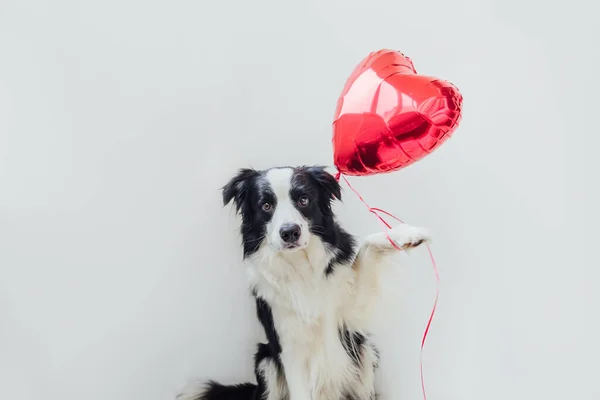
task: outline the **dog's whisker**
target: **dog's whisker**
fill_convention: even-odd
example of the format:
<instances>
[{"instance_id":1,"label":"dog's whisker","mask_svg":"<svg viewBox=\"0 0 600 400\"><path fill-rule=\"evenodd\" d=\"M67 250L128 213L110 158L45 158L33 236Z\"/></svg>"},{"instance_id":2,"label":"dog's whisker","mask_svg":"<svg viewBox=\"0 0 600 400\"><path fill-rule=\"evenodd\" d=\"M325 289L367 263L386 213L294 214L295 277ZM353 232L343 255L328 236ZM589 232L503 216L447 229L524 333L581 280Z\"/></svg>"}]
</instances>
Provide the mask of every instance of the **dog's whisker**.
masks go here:
<instances>
[{"instance_id":1,"label":"dog's whisker","mask_svg":"<svg viewBox=\"0 0 600 400\"><path fill-rule=\"evenodd\" d=\"M266 236L261 236L261 237L254 239L250 240L246 240L246 243L253 243L259 241L260 241L266 238Z\"/></svg>"}]
</instances>

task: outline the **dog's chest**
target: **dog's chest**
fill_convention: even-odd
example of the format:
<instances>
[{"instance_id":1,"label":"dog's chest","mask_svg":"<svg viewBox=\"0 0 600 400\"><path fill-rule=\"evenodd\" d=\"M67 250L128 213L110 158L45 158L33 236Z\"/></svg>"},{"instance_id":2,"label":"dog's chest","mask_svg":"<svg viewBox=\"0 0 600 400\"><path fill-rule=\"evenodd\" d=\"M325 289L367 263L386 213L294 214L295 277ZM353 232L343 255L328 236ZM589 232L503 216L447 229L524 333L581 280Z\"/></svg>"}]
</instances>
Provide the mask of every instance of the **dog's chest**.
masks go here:
<instances>
[{"instance_id":1,"label":"dog's chest","mask_svg":"<svg viewBox=\"0 0 600 400\"><path fill-rule=\"evenodd\" d=\"M324 272L331 256L322 249L316 246L304 253L300 253L284 258L259 259L249 267L250 281L258 296L266 300L271 309L274 325L282 350L282 358L286 375L299 373L310 381L310 389L315 399L338 400L348 389L349 383L356 375L356 367L343 346L340 335L340 327L344 325L341 313L349 294L345 274L326 276ZM294 367L302 371L289 371L285 360L293 360Z\"/></svg>"},{"instance_id":2,"label":"dog's chest","mask_svg":"<svg viewBox=\"0 0 600 400\"><path fill-rule=\"evenodd\" d=\"M303 369L302 373L308 379L314 398L321 399L340 399L348 385L354 366L342 344L339 329L340 324L338 313L333 309L324 309L323 313L310 319L289 309L275 306L273 310L274 320L282 348L282 359L294 359Z\"/></svg>"},{"instance_id":3,"label":"dog's chest","mask_svg":"<svg viewBox=\"0 0 600 400\"><path fill-rule=\"evenodd\" d=\"M347 388L355 367L342 344L339 327L344 326L340 312L345 298L343 287L337 280L323 278L311 284L300 281L293 282L283 291L274 296L272 308L275 326L282 346L282 358L298 360L304 374L310 383L310 388L314 399L340 399Z\"/></svg>"}]
</instances>

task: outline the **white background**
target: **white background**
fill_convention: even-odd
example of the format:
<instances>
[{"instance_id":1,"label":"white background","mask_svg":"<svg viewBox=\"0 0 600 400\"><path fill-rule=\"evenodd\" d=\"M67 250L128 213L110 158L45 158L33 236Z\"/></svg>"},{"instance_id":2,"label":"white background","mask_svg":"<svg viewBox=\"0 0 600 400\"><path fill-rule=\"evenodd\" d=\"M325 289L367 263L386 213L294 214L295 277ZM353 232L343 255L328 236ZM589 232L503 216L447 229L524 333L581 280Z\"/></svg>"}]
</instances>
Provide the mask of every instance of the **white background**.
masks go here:
<instances>
[{"instance_id":1,"label":"white background","mask_svg":"<svg viewBox=\"0 0 600 400\"><path fill-rule=\"evenodd\" d=\"M1 0L0 9L0 399L167 400L191 378L214 378L229 383L251 380L254 344L262 338L245 284L235 215L221 204L219 189L238 167L331 163L330 126L337 96L354 65L369 52L384 47L398 48L413 59L418 71L453 81L465 95L463 122L451 140L430 157L398 173L351 180L370 202L431 230L442 281L440 304L423 360L431 400L599 399L598 255L592 252L591 218L597 216L598 192L593 190L592 143L598 133L597 20L577 2L463 0L459 1L292 1ZM434 294L434 278L425 250L419 250L398 272L379 337L383 358L378 385L384 399L420 399L418 345ZM345 189L345 201L337 211L350 232L363 236L380 228L352 193Z\"/></svg>"}]
</instances>

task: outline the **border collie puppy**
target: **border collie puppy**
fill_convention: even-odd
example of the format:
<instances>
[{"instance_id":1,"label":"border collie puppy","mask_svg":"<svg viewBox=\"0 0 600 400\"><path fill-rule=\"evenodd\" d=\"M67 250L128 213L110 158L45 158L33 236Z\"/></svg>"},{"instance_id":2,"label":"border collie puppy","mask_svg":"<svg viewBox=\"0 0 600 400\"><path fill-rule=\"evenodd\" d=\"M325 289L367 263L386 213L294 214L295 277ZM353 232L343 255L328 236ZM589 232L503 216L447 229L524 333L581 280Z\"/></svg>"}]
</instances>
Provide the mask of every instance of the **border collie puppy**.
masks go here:
<instances>
[{"instance_id":1,"label":"border collie puppy","mask_svg":"<svg viewBox=\"0 0 600 400\"><path fill-rule=\"evenodd\" d=\"M241 226L244 259L251 289L256 302L257 316L265 331L267 342L259 344L254 358L257 385L249 383L231 386L210 382L199 392L180 395L178 399L215 400L375 400L374 371L378 363L378 353L369 336L371 314L376 304L379 279L386 266L394 263L397 252L383 232L370 235L356 253L355 239L338 225L332 209L332 201L341 198L341 189L335 178L321 167L284 167L261 171L242 169L223 189L224 205L233 202L242 219ZM414 247L429 239L424 230L403 224L387 233L403 250Z\"/></svg>"}]
</instances>

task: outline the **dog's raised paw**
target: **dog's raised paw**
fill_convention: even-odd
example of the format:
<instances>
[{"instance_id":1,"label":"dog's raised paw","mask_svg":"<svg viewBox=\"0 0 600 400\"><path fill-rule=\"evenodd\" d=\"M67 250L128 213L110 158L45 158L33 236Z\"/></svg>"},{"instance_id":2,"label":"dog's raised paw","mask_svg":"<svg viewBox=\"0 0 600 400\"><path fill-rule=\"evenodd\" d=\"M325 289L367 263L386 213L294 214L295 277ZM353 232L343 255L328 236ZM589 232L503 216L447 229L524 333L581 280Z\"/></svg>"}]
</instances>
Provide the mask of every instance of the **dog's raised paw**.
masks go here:
<instances>
[{"instance_id":1,"label":"dog's raised paw","mask_svg":"<svg viewBox=\"0 0 600 400\"><path fill-rule=\"evenodd\" d=\"M395 242L400 247L404 249L414 248L425 242L430 242L431 240L426 229L405 224L401 224L389 230L387 234L391 240ZM385 233L381 232L379 233L373 234L367 237L367 243L380 248L394 248Z\"/></svg>"},{"instance_id":2,"label":"dog's raised paw","mask_svg":"<svg viewBox=\"0 0 600 400\"><path fill-rule=\"evenodd\" d=\"M392 228L388 233L393 240L403 248L413 248L418 246L425 242L431 242L431 240L428 231L424 228L403 224Z\"/></svg>"}]
</instances>

